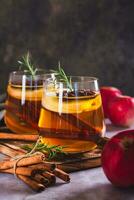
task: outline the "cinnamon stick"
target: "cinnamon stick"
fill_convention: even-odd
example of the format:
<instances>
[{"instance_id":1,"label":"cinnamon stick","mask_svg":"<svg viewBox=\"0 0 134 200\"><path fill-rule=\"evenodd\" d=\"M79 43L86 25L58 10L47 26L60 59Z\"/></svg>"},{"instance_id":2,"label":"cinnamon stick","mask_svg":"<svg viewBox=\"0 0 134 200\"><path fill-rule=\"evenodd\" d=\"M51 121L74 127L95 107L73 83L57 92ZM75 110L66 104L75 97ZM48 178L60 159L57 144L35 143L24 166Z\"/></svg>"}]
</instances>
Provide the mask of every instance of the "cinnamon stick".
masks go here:
<instances>
[{"instance_id":1,"label":"cinnamon stick","mask_svg":"<svg viewBox=\"0 0 134 200\"><path fill-rule=\"evenodd\" d=\"M54 176L56 176L66 182L70 182L70 179L69 174L68 174L65 172L57 168L52 172L56 175Z\"/></svg>"},{"instance_id":2,"label":"cinnamon stick","mask_svg":"<svg viewBox=\"0 0 134 200\"><path fill-rule=\"evenodd\" d=\"M45 188L46 187L42 184L37 182L38 181L33 180L30 178L26 176L20 175L18 175L18 179L19 178L31 188L35 191L38 192L40 192L44 190Z\"/></svg>"},{"instance_id":3,"label":"cinnamon stick","mask_svg":"<svg viewBox=\"0 0 134 200\"><path fill-rule=\"evenodd\" d=\"M31 178L34 180L42 184L46 187L50 185L50 180L44 177L43 175L39 174L35 174L35 176Z\"/></svg>"},{"instance_id":4,"label":"cinnamon stick","mask_svg":"<svg viewBox=\"0 0 134 200\"><path fill-rule=\"evenodd\" d=\"M17 167L16 170L14 171L14 168L7 169L1 170L0 169L0 173L5 173L14 174L14 172L15 172L16 175L21 175L30 176L34 176L35 171L31 168L27 167Z\"/></svg>"},{"instance_id":5,"label":"cinnamon stick","mask_svg":"<svg viewBox=\"0 0 134 200\"><path fill-rule=\"evenodd\" d=\"M50 184L54 185L56 183L56 179L55 175L47 171L46 171L42 173L42 177L43 176L48 179L49 179L50 183Z\"/></svg>"},{"instance_id":6,"label":"cinnamon stick","mask_svg":"<svg viewBox=\"0 0 134 200\"><path fill-rule=\"evenodd\" d=\"M56 167L56 165L52 163L49 163L45 162L43 163L32 165L30 167L36 170L40 170L45 171L45 170L50 171L54 171L54 170Z\"/></svg>"},{"instance_id":7,"label":"cinnamon stick","mask_svg":"<svg viewBox=\"0 0 134 200\"><path fill-rule=\"evenodd\" d=\"M84 140L88 141L88 140L93 142L100 146L99 147L103 148L103 146L107 143L108 139L109 138L104 137L104 138L101 136L100 131L96 129L91 125L80 118L80 116L78 116L75 114L70 114L68 118L66 113L59 116L57 113L53 112L53 114L57 119L57 116L60 120L60 118L66 121L72 125L78 128L78 131L73 131L68 133L68 131L63 129L59 129L58 132L55 127L55 129L45 128L41 128L40 126L39 130L40 134L46 136L44 137L53 138L69 139L76 140Z\"/></svg>"},{"instance_id":8,"label":"cinnamon stick","mask_svg":"<svg viewBox=\"0 0 134 200\"><path fill-rule=\"evenodd\" d=\"M23 166L27 166L36 164L41 163L44 159L45 156L42 154L38 154L40 155L36 155L29 157L23 158L17 162L17 166L19 167ZM2 169L6 169L14 167L14 166L16 162L16 160L12 160L8 161L1 161L0 164L0 170Z\"/></svg>"},{"instance_id":9,"label":"cinnamon stick","mask_svg":"<svg viewBox=\"0 0 134 200\"><path fill-rule=\"evenodd\" d=\"M27 152L27 151L18 146L14 145L15 144L5 143L6 142L2 143L4 145L12 149L13 150L19 151L17 152L19 153L20 152L26 154Z\"/></svg>"},{"instance_id":10,"label":"cinnamon stick","mask_svg":"<svg viewBox=\"0 0 134 200\"><path fill-rule=\"evenodd\" d=\"M88 124L84 122L84 121L79 118L77 114L70 114L68 118L66 114L63 114L59 116L61 117L61 118L70 123L74 126L79 128L80 130L85 129L92 133L93 131L93 133L97 133L98 132L94 129L96 128L94 128Z\"/></svg>"},{"instance_id":11,"label":"cinnamon stick","mask_svg":"<svg viewBox=\"0 0 134 200\"><path fill-rule=\"evenodd\" d=\"M28 141L32 141L36 142L38 140L39 136L38 135L22 134L24 135L20 134L6 133L2 133L1 131L0 136L0 140L15 140Z\"/></svg>"},{"instance_id":12,"label":"cinnamon stick","mask_svg":"<svg viewBox=\"0 0 134 200\"><path fill-rule=\"evenodd\" d=\"M23 155L24 153L20 151L16 150L13 149L3 144L0 144L0 153L4 154L10 157L14 157L18 155Z\"/></svg>"},{"instance_id":13,"label":"cinnamon stick","mask_svg":"<svg viewBox=\"0 0 134 200\"><path fill-rule=\"evenodd\" d=\"M105 145L105 144L108 140L109 139L105 137L101 137L99 134L91 133L87 133L86 135L84 131L79 132L81 131L73 131L73 132L68 134L68 131L63 129L59 130L59 132L56 132L56 129L50 129L44 128L40 128L40 132L42 136L43 134L45 137L52 138L70 139L73 140L81 140L85 141L83 140L89 141L87 140L95 142L96 144L100 144L100 142L104 144L101 146Z\"/></svg>"}]
</instances>

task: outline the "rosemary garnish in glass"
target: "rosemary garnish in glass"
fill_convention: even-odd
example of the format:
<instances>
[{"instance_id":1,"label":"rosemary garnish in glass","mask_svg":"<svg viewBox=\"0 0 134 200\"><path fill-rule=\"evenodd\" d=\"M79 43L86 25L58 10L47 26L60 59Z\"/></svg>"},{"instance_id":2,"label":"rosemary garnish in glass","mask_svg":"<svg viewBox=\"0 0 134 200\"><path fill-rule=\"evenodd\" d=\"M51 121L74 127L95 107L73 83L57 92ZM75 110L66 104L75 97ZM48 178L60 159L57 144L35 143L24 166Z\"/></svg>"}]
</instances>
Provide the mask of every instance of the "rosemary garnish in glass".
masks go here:
<instances>
[{"instance_id":1,"label":"rosemary garnish in glass","mask_svg":"<svg viewBox=\"0 0 134 200\"><path fill-rule=\"evenodd\" d=\"M71 81L71 77L68 77L61 66L60 62L58 62L58 69L56 70L51 70L55 75L55 80L54 81L56 82L61 81L67 85L67 86L70 91L73 91L72 82Z\"/></svg>"},{"instance_id":2,"label":"rosemary garnish in glass","mask_svg":"<svg viewBox=\"0 0 134 200\"><path fill-rule=\"evenodd\" d=\"M38 69L32 64L31 59L29 51L26 55L22 56L22 59L17 62L19 63L21 68L24 68L25 72L26 71L31 75L32 75L33 78L35 76Z\"/></svg>"}]
</instances>

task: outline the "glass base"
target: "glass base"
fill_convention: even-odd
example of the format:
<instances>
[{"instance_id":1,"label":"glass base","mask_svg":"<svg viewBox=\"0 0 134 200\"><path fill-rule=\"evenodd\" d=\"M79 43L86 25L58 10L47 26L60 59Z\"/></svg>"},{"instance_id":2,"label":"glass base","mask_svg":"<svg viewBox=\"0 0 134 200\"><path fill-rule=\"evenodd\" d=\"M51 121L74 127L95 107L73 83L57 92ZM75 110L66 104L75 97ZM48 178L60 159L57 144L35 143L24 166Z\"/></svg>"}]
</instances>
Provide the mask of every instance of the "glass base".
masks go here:
<instances>
[{"instance_id":1,"label":"glass base","mask_svg":"<svg viewBox=\"0 0 134 200\"><path fill-rule=\"evenodd\" d=\"M49 145L59 145L65 147L63 150L65 152L71 154L82 153L90 151L96 148L97 145L94 143L90 141L77 140L65 139L52 138L48 138L44 137L43 139L44 143L48 144Z\"/></svg>"},{"instance_id":2,"label":"glass base","mask_svg":"<svg viewBox=\"0 0 134 200\"><path fill-rule=\"evenodd\" d=\"M38 130L32 127L28 124L22 121L18 120L18 118L11 116L10 113L6 113L4 119L6 126L12 131L16 133L23 134L38 134Z\"/></svg>"}]
</instances>

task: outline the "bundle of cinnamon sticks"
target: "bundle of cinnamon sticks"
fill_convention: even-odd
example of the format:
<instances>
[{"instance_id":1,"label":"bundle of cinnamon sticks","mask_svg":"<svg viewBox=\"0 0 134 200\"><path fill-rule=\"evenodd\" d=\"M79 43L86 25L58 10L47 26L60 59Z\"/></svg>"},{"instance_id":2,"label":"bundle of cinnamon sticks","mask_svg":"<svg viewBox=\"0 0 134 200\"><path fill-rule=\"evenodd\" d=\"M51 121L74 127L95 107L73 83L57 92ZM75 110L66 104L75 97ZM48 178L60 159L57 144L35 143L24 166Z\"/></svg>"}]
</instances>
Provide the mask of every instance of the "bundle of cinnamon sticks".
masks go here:
<instances>
[{"instance_id":1,"label":"bundle of cinnamon sticks","mask_svg":"<svg viewBox=\"0 0 134 200\"><path fill-rule=\"evenodd\" d=\"M26 151L21 149L21 148L11 144L3 142L1 142L0 145L0 153L7 155L6 159L0 162L0 173L8 173L13 174L23 181L25 183L31 188L35 191L38 192L43 191L45 188L55 184L56 182L56 176L66 182L69 182L70 180L69 174L68 174L60 169L58 169L54 163L47 162L45 159L45 155L41 153L32 155L27 157L25 157L26 153ZM0 133L0 141L13 140L22 140L22 135L6 133ZM26 136L27 137L23 136L23 140L30 141L30 140L35 141L39 138L36 134L35 136L30 137Z\"/></svg>"}]
</instances>

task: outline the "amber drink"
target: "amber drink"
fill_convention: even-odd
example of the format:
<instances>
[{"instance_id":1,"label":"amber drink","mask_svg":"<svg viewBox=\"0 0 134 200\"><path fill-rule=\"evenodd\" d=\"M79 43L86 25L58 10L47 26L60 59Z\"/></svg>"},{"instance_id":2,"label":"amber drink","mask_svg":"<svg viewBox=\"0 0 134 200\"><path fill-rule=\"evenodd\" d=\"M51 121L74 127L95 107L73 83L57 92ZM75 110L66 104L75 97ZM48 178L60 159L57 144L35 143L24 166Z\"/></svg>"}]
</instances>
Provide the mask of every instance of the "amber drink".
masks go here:
<instances>
[{"instance_id":1,"label":"amber drink","mask_svg":"<svg viewBox=\"0 0 134 200\"><path fill-rule=\"evenodd\" d=\"M38 129L38 123L41 105L42 94L43 88L43 79L44 81L46 75L44 70L37 70L37 72L35 76L29 75L27 71L19 71L13 72L10 74L9 81L7 89L7 93L8 95L6 103L6 107L5 122L8 128L12 130L13 132L25 134L23 133L30 133L34 134L37 133Z\"/></svg>"},{"instance_id":2,"label":"amber drink","mask_svg":"<svg viewBox=\"0 0 134 200\"><path fill-rule=\"evenodd\" d=\"M70 90L66 84L62 82L55 82L54 84L52 79L47 79L45 82L42 101L42 106L39 121L39 130L41 135L44 136L44 142L45 142L51 145L59 145L66 146L65 150L68 152L74 152L72 153L83 152L88 151L96 147L96 144L92 140L91 142L91 137L95 137L98 135L103 136L105 131L105 127L102 106L101 96L98 87L98 82L96 78L86 77L71 77L72 90Z\"/></svg>"}]
</instances>

